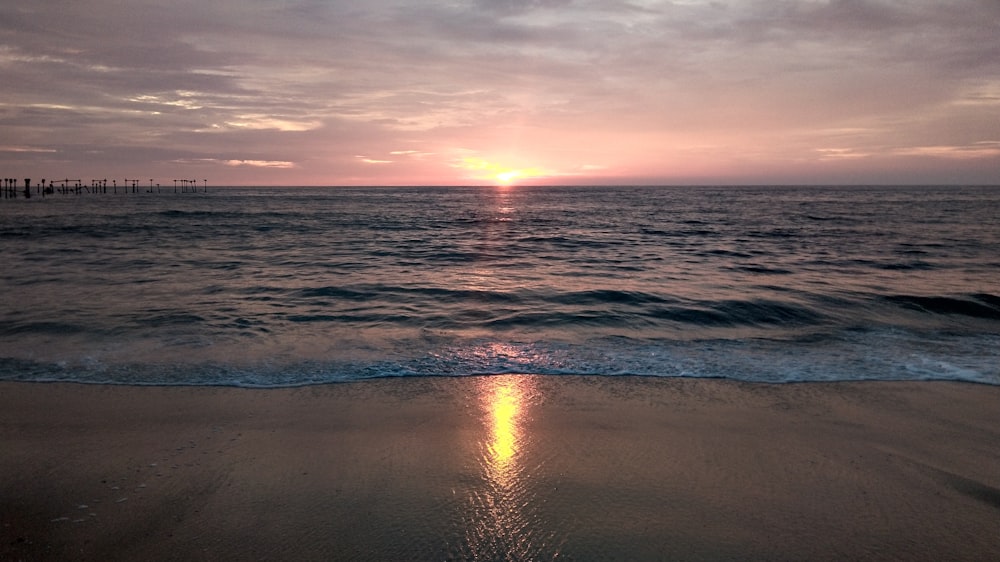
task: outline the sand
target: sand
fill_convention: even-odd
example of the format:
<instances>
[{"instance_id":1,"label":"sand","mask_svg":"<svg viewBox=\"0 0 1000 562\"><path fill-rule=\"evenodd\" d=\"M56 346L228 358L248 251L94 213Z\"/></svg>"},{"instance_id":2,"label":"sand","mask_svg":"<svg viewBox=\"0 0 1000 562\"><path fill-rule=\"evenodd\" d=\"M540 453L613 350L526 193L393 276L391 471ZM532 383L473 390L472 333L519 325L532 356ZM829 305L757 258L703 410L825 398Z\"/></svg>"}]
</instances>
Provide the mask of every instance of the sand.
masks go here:
<instances>
[{"instance_id":1,"label":"sand","mask_svg":"<svg viewBox=\"0 0 1000 562\"><path fill-rule=\"evenodd\" d=\"M612 377L544 377L524 376L398 379L286 389L96 386L0 382L0 560L667 560L847 560L985 560L1000 557L1000 387L936 382L760 385L727 381Z\"/></svg>"}]
</instances>

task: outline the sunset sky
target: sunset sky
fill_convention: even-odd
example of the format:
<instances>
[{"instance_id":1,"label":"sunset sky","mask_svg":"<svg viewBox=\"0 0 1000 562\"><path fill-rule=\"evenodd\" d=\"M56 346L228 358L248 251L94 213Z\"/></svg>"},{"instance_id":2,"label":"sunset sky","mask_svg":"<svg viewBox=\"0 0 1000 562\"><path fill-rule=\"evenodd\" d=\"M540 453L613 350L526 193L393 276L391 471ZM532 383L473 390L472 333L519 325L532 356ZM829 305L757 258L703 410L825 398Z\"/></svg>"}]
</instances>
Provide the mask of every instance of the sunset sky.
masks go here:
<instances>
[{"instance_id":1,"label":"sunset sky","mask_svg":"<svg viewBox=\"0 0 1000 562\"><path fill-rule=\"evenodd\" d=\"M178 178L207 179L210 185L404 185L519 184L1000 183L1000 3L996 0L673 0L468 0L284 0L9 0L0 5L0 176L24 178L154 178L165 185Z\"/></svg>"}]
</instances>

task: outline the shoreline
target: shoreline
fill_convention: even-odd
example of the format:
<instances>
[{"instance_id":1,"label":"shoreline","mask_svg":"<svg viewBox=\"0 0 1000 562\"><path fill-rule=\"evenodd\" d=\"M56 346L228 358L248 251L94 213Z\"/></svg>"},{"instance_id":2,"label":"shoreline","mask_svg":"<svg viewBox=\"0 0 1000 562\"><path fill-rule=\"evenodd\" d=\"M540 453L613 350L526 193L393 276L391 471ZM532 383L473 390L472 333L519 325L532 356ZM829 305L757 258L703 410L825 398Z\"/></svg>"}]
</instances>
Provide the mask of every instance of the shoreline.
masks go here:
<instances>
[{"instance_id":1,"label":"shoreline","mask_svg":"<svg viewBox=\"0 0 1000 562\"><path fill-rule=\"evenodd\" d=\"M231 560L242 559L629 559L977 559L1000 551L995 523L1000 510L1000 386L956 382L822 382L767 384L714 379L578 376L494 375L473 377L399 378L281 388L104 385L49 382L0 382L0 433L5 451L0 464L0 559L50 560L63 559Z\"/></svg>"}]
</instances>

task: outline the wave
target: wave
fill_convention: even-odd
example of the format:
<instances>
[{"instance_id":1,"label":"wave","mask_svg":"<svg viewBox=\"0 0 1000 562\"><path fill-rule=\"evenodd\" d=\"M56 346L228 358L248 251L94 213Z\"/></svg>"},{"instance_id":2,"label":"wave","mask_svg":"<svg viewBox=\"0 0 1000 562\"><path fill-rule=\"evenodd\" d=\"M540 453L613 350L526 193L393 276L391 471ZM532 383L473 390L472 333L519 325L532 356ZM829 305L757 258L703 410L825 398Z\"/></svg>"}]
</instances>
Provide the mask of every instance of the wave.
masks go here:
<instances>
[{"instance_id":1,"label":"wave","mask_svg":"<svg viewBox=\"0 0 1000 562\"><path fill-rule=\"evenodd\" d=\"M351 287L326 286L298 289L288 293L291 298L312 299L340 299L371 302L404 300L411 302L416 296L432 299L437 302L458 302L463 301L500 303L515 302L525 298L523 294L496 291L461 289L448 289L437 287L411 287L378 285Z\"/></svg>"},{"instance_id":2,"label":"wave","mask_svg":"<svg viewBox=\"0 0 1000 562\"><path fill-rule=\"evenodd\" d=\"M997 191L922 189L920 198L896 189L773 189L536 188L498 191L487 189L218 190L201 197L55 198L26 205L0 205L0 240L7 244L0 281L11 297L0 311L0 357L36 362L2 367L1 379L23 367L37 376L85 380L273 385L372 377L529 371L552 374L634 374L654 376L719 376L748 380L854 380L871 377L977 380L997 376L1000 297L991 288L998 269Z\"/></svg>"},{"instance_id":3,"label":"wave","mask_svg":"<svg viewBox=\"0 0 1000 562\"><path fill-rule=\"evenodd\" d=\"M893 330L870 330L814 339L794 341L764 339L668 341L615 337L594 338L581 342L499 340L495 338L417 338L407 347L366 359L348 355L319 358L272 356L253 360L227 350L214 354L213 346L177 349L175 360L150 362L121 361L99 355L56 360L0 358L0 380L45 382L52 381L139 385L194 385L266 387L303 386L390 377L459 376L526 373L546 375L579 375L720 378L749 382L774 383L878 380L889 381L938 380L1000 385L1000 336L912 336Z\"/></svg>"},{"instance_id":4,"label":"wave","mask_svg":"<svg viewBox=\"0 0 1000 562\"><path fill-rule=\"evenodd\" d=\"M441 306L447 306L450 314L479 310L488 305L505 305L516 311L501 320L491 320L492 325L501 324L506 326L557 325L561 323L570 326L575 322L599 323L604 316L610 324L627 323L629 318L663 319L687 324L712 326L795 325L819 323L827 318L823 313L806 305L765 299L696 301L645 292L602 289L569 292L529 290L502 291L373 285L356 287L326 286L298 289L285 293L288 298L310 301L313 306L328 306L337 301L364 302L373 307L394 307L404 303L414 310L434 311ZM274 288L254 291L273 292Z\"/></svg>"},{"instance_id":5,"label":"wave","mask_svg":"<svg viewBox=\"0 0 1000 562\"><path fill-rule=\"evenodd\" d=\"M199 315L190 313L175 311L163 311L152 314L142 314L136 315L135 319L137 323L149 326L155 328L159 328L171 326L184 326L206 322L205 318Z\"/></svg>"},{"instance_id":6,"label":"wave","mask_svg":"<svg viewBox=\"0 0 1000 562\"><path fill-rule=\"evenodd\" d=\"M631 306L642 306L654 304L667 304L680 302L676 299L643 292L614 290L590 290L562 293L557 293L548 299L551 303L567 305L616 304Z\"/></svg>"},{"instance_id":7,"label":"wave","mask_svg":"<svg viewBox=\"0 0 1000 562\"><path fill-rule=\"evenodd\" d=\"M13 322L7 323L0 328L0 336L10 336L28 334L38 334L65 335L83 333L87 331L87 327L74 323L51 321L29 321L25 322Z\"/></svg>"},{"instance_id":8,"label":"wave","mask_svg":"<svg viewBox=\"0 0 1000 562\"><path fill-rule=\"evenodd\" d=\"M710 333L715 337L768 337L779 330L806 336L816 330L837 329L851 330L871 325L890 326L929 331L942 329L975 332L1000 320L1000 297L987 293L960 295L859 294L847 296L821 295L785 289L785 298L746 298L692 299L665 293L607 289L564 291L536 289L503 290L451 289L435 286L413 287L393 285L321 285L291 289L274 286L247 287L234 294L229 287L215 284L202 287L197 306L174 307L168 302L157 303L156 308L124 307L111 318L103 318L88 309L67 313L64 320L54 321L30 310L6 320L0 327L0 335L23 336L32 334L65 335L88 333L110 335L133 329L154 338L158 329L194 329L213 337L226 337L229 330L244 330L248 322L257 328L282 338L285 323L323 325L353 329L397 327L442 329L531 330L543 329L552 334L575 333L588 327L612 328L626 335L658 330L667 335L684 329L687 339Z\"/></svg>"},{"instance_id":9,"label":"wave","mask_svg":"<svg viewBox=\"0 0 1000 562\"><path fill-rule=\"evenodd\" d=\"M311 311L307 316L315 318L330 316L321 307L335 307L339 302L367 303L366 308L391 308L403 306L413 314L400 316L410 325L425 321L434 325L437 318L484 318L492 326L571 326L576 322L622 326L628 326L630 321L646 326L661 321L693 326L717 327L766 326L794 327L843 322L854 327L856 320L870 317L874 307L882 306L881 322L892 322L891 309L910 314L899 319L912 326L912 312L924 313L929 320L943 316L955 316L1000 321L1000 297L984 293L956 296L880 295L855 295L851 298L787 291L797 298L786 300L760 298L742 299L687 299L665 293L604 289L576 291L526 290L503 291L433 287L411 287L388 285L365 285L360 286L319 286L289 290L276 287L261 287L245 290L252 300L290 303L297 307L320 308L321 312ZM752 272L781 276L781 270L767 269L765 273L751 267ZM496 306L502 306L504 314L494 314ZM350 319L357 320L363 316L353 315Z\"/></svg>"},{"instance_id":10,"label":"wave","mask_svg":"<svg viewBox=\"0 0 1000 562\"><path fill-rule=\"evenodd\" d=\"M776 268L758 265L743 265L729 268L728 269L762 275L791 275L795 273L793 271L785 268Z\"/></svg>"},{"instance_id":11,"label":"wave","mask_svg":"<svg viewBox=\"0 0 1000 562\"><path fill-rule=\"evenodd\" d=\"M709 302L704 303L702 307L678 307L661 310L652 314L653 316L700 326L797 326L818 324L826 318L823 314L804 306L761 299L757 300Z\"/></svg>"},{"instance_id":12,"label":"wave","mask_svg":"<svg viewBox=\"0 0 1000 562\"><path fill-rule=\"evenodd\" d=\"M886 301L906 309L937 315L949 315L964 316L981 319L1000 320L1000 297L990 294L972 294L962 297L936 296L895 295L883 297Z\"/></svg>"},{"instance_id":13,"label":"wave","mask_svg":"<svg viewBox=\"0 0 1000 562\"><path fill-rule=\"evenodd\" d=\"M882 264L877 265L878 268L891 271L926 271L935 269L934 265L924 261L917 260L917 261Z\"/></svg>"}]
</instances>

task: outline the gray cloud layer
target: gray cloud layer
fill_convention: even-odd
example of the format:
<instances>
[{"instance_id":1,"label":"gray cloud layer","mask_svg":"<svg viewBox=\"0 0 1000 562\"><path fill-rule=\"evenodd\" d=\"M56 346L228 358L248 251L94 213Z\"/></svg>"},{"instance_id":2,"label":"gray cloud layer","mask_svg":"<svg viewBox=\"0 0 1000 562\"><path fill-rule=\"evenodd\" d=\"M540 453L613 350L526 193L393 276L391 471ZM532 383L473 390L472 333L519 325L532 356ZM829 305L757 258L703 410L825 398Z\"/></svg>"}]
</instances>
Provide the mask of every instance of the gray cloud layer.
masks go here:
<instances>
[{"instance_id":1,"label":"gray cloud layer","mask_svg":"<svg viewBox=\"0 0 1000 562\"><path fill-rule=\"evenodd\" d=\"M1000 4L992 0L951 2L868 0L619 1L517 0L466 2L367 1L363 3L314 0L285 1L13 1L0 6L0 166L14 173L105 175L119 171L173 177L209 177L241 183L407 183L434 180L434 172L446 175L459 150L482 154L503 140L552 160L556 171L605 168L626 179L673 182L700 178L674 176L658 155L680 149L671 139L689 137L705 159L719 158L721 172L702 175L703 181L911 181L1000 182ZM628 154L609 154L605 163L595 149L574 145L573 138L602 136L627 144ZM529 137L544 139L546 146L532 146Z\"/></svg>"}]
</instances>

